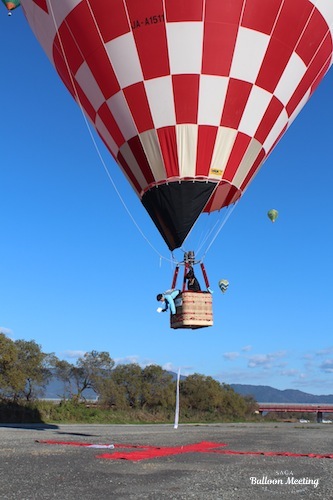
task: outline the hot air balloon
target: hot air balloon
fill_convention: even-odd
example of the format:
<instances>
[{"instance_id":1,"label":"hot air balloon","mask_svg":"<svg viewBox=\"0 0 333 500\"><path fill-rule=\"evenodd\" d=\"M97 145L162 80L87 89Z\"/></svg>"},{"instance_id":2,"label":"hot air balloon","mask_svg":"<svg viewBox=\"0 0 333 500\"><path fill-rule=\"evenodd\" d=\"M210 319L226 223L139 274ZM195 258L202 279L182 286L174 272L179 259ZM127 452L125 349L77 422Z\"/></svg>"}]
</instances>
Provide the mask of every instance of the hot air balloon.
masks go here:
<instances>
[{"instance_id":1,"label":"hot air balloon","mask_svg":"<svg viewBox=\"0 0 333 500\"><path fill-rule=\"evenodd\" d=\"M221 293L225 293L226 292L229 285L229 284L228 280L224 279L220 280L218 284L220 289L223 292Z\"/></svg>"},{"instance_id":2,"label":"hot air balloon","mask_svg":"<svg viewBox=\"0 0 333 500\"><path fill-rule=\"evenodd\" d=\"M8 0L2 0L2 2L6 7L9 11L13 10L19 6L20 5L20 1L18 0L6 1Z\"/></svg>"},{"instance_id":3,"label":"hot air balloon","mask_svg":"<svg viewBox=\"0 0 333 500\"><path fill-rule=\"evenodd\" d=\"M333 4L330 0L148 0L20 0L28 22L65 85L83 109L139 197L170 250L180 247L201 213L216 211L235 203L242 195L272 150L314 91L332 64Z\"/></svg>"},{"instance_id":4,"label":"hot air balloon","mask_svg":"<svg viewBox=\"0 0 333 500\"><path fill-rule=\"evenodd\" d=\"M272 210L269 210L267 214L269 219L270 219L273 224L276 220L278 216L278 211L274 209L270 209Z\"/></svg>"}]
</instances>

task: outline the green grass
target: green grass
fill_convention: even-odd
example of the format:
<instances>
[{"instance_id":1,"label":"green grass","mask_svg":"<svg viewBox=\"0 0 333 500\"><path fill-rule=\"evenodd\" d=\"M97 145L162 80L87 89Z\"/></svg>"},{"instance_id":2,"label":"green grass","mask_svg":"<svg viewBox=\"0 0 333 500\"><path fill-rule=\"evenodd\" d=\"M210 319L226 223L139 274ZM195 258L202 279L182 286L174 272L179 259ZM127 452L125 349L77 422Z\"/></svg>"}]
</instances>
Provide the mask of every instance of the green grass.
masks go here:
<instances>
[{"instance_id":1,"label":"green grass","mask_svg":"<svg viewBox=\"0 0 333 500\"><path fill-rule=\"evenodd\" d=\"M53 404L55 403L44 401L37 401L32 403L23 403L0 402L0 422L5 423L50 423L61 424L76 423L99 424L132 424L155 423L173 423L174 419L174 410L160 409L152 411L146 411L139 409L116 410L95 406L89 406L83 403L78 404L70 401ZM226 422L235 422L240 419L229 417L224 417L217 413L189 410L184 409L180 414L180 418L183 423L203 423ZM248 419L254 421L261 420L255 418Z\"/></svg>"}]
</instances>

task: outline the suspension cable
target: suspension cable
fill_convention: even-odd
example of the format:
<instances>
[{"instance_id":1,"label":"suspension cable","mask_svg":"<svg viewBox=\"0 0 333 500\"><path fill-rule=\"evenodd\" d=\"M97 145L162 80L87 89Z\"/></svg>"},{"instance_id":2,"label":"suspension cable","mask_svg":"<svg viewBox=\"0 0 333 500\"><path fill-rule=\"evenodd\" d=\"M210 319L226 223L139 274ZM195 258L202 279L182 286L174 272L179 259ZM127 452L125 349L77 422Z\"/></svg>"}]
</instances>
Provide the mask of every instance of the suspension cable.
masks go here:
<instances>
[{"instance_id":1,"label":"suspension cable","mask_svg":"<svg viewBox=\"0 0 333 500\"><path fill-rule=\"evenodd\" d=\"M215 234L207 248L201 259L201 261L203 261L214 242L224 226L234 210L237 204L237 201L231 208L228 213L227 213L225 218L224 218Z\"/></svg>"},{"instance_id":2,"label":"suspension cable","mask_svg":"<svg viewBox=\"0 0 333 500\"><path fill-rule=\"evenodd\" d=\"M58 30L52 4L52 0L46 0L48 4L58 39L62 54L75 96L75 99L78 104L89 135L100 162L107 177L127 214L136 228L143 238L151 248L159 257L161 263L162 259L169 262L173 265L177 264L177 260L171 252L171 258L170 259L161 254L146 236L136 220L131 213L126 203L118 189L103 158L99 147L93 134L84 111L78 92L75 80L74 80L66 54L61 36ZM215 240L229 218L236 205L236 202L226 215L219 226L205 252L200 260L202 262L210 249ZM205 237L198 249L197 252L201 250L215 230L219 222L217 221ZM102 42L104 43L102 39L101 34L98 29L98 25L88 1L88 3L90 12L92 16L99 36ZM185 242L191 233L193 228L191 230L187 236Z\"/></svg>"},{"instance_id":3,"label":"suspension cable","mask_svg":"<svg viewBox=\"0 0 333 500\"><path fill-rule=\"evenodd\" d=\"M86 116L77 90L76 83L73 77L68 61L60 34L58 30L52 4L52 0L47 0L56 32L59 42L61 50L72 86L74 90L75 98L78 104L91 140L95 150L109 181L116 193L120 201L132 222L143 238L157 255L164 260L174 263L174 258L167 258L160 253L147 237L131 213L128 207L120 193L101 154L100 149L94 137ZM101 39L101 35L97 29L100 37ZM91 11L92 17L94 13ZM96 26L96 21L94 18L95 24Z\"/></svg>"}]
</instances>

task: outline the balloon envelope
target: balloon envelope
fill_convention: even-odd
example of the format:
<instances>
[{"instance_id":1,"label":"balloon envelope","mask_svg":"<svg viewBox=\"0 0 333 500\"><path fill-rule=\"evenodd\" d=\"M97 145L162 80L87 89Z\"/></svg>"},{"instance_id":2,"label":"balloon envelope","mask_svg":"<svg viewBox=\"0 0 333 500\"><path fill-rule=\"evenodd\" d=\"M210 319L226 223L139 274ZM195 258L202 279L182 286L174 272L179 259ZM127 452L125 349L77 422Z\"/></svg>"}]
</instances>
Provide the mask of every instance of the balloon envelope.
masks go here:
<instances>
[{"instance_id":1,"label":"balloon envelope","mask_svg":"<svg viewBox=\"0 0 333 500\"><path fill-rule=\"evenodd\" d=\"M269 210L267 214L270 220L274 223L276 220L278 216L278 211L274 209L270 209L272 210Z\"/></svg>"},{"instance_id":2,"label":"balloon envelope","mask_svg":"<svg viewBox=\"0 0 333 500\"><path fill-rule=\"evenodd\" d=\"M81 105L107 147L123 171L171 250L180 246L201 212L210 212L227 206L239 199L269 154L311 95L332 64L333 0L204 0L56 0L20 0L27 20L69 91Z\"/></svg>"},{"instance_id":3,"label":"balloon envelope","mask_svg":"<svg viewBox=\"0 0 333 500\"><path fill-rule=\"evenodd\" d=\"M220 280L218 284L219 284L219 287L223 294L224 293L225 293L229 285L229 284L228 280L224 279Z\"/></svg>"},{"instance_id":4,"label":"balloon envelope","mask_svg":"<svg viewBox=\"0 0 333 500\"><path fill-rule=\"evenodd\" d=\"M10 1L6 0L2 0L2 3L6 6L8 10L13 10L19 6L20 5L20 1L18 0L12 0Z\"/></svg>"}]
</instances>

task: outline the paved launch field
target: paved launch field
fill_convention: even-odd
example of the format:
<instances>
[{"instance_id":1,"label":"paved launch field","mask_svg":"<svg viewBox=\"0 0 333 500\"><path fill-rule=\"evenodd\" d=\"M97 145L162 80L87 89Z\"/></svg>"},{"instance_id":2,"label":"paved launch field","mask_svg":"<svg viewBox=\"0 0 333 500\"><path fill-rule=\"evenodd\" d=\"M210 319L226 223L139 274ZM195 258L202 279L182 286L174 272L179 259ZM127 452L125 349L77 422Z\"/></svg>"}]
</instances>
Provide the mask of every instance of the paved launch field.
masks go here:
<instances>
[{"instance_id":1,"label":"paved launch field","mask_svg":"<svg viewBox=\"0 0 333 500\"><path fill-rule=\"evenodd\" d=\"M242 499L246 500L269 499L333 499L333 425L289 423L268 424L236 424L180 425L176 431L172 425L4 425L0 425L0 499L30 500L44 499L75 500L133 500L137 499L162 500L227 500Z\"/></svg>"}]
</instances>

